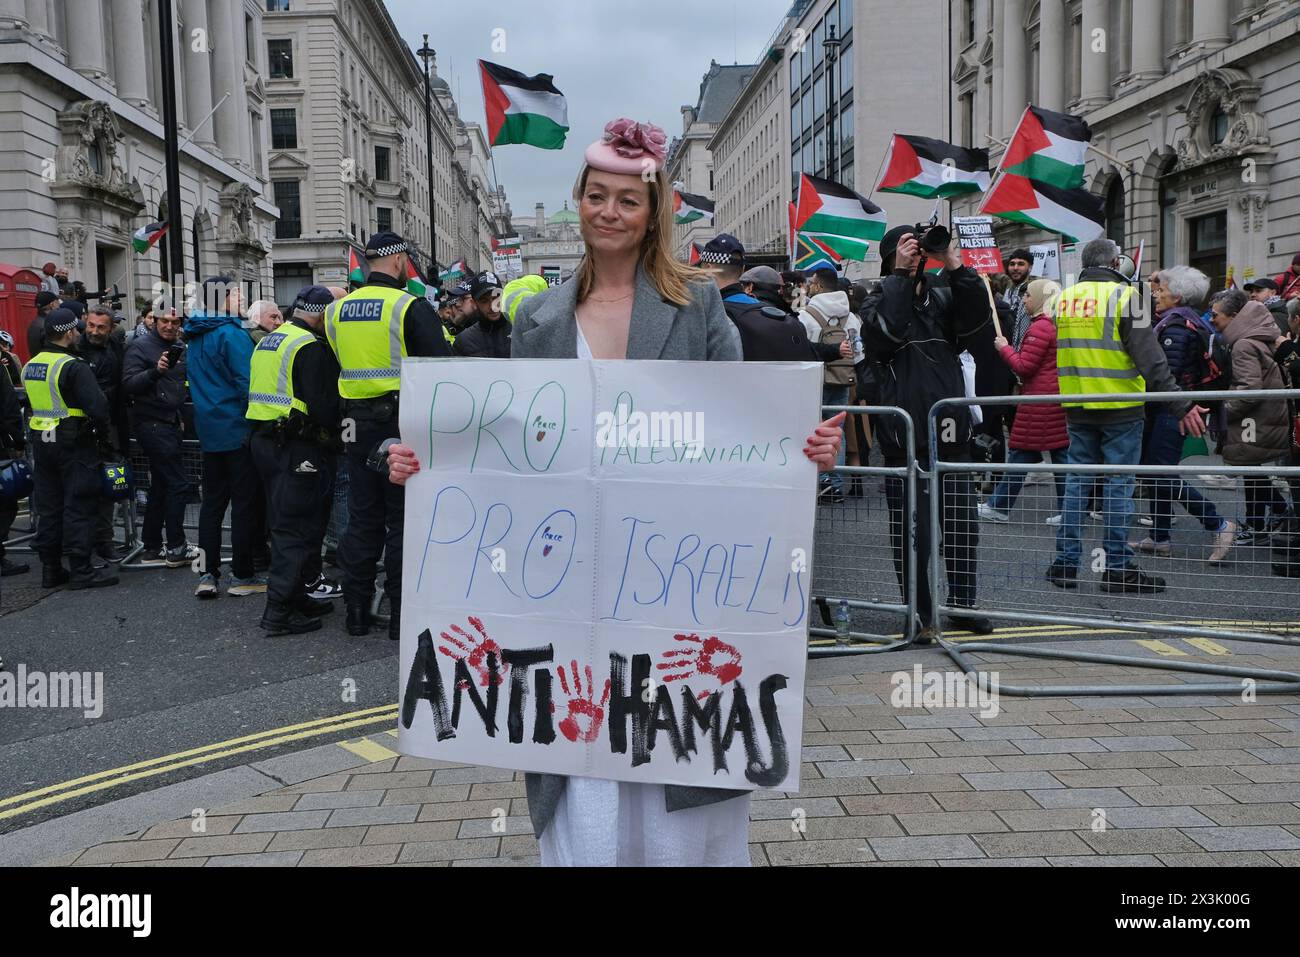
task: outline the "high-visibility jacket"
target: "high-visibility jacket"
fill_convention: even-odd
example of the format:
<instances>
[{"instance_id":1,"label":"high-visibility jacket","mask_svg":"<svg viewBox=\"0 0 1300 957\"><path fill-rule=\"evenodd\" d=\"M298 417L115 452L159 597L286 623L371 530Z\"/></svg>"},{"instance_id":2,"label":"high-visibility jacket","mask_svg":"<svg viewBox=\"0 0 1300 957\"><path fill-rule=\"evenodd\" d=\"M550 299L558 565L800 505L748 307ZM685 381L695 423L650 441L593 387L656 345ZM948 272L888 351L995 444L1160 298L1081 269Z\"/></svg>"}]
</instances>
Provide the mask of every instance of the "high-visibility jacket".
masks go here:
<instances>
[{"instance_id":1,"label":"high-visibility jacket","mask_svg":"<svg viewBox=\"0 0 1300 957\"><path fill-rule=\"evenodd\" d=\"M1145 391L1145 381L1123 345L1120 333L1120 322L1136 290L1130 285L1106 281L1083 281L1069 287L1061 293L1056 312L1058 377L1060 394L1109 394L1132 393L1138 396ZM1129 408L1143 405L1140 397L1133 400L1062 402L1063 407L1096 410Z\"/></svg>"},{"instance_id":2,"label":"high-visibility jacket","mask_svg":"<svg viewBox=\"0 0 1300 957\"><path fill-rule=\"evenodd\" d=\"M250 368L248 409L245 416L250 420L273 421L288 417L294 409L306 415L308 408L293 392L293 367L298 351L316 338L311 332L291 323L286 323L263 337L253 351Z\"/></svg>"},{"instance_id":3,"label":"high-visibility jacket","mask_svg":"<svg viewBox=\"0 0 1300 957\"><path fill-rule=\"evenodd\" d=\"M61 395L58 380L65 365L70 362L83 361L66 353L43 351L33 357L23 369L22 379L32 412L29 425L33 431L45 432L56 427L65 419L72 417L86 417L85 411L78 408L69 408Z\"/></svg>"},{"instance_id":4,"label":"high-visibility jacket","mask_svg":"<svg viewBox=\"0 0 1300 957\"><path fill-rule=\"evenodd\" d=\"M401 360L407 356L404 333L406 312L417 299L407 291L368 284L327 306L324 316L326 337L340 364L339 393L345 399L377 398L399 390Z\"/></svg>"}]
</instances>

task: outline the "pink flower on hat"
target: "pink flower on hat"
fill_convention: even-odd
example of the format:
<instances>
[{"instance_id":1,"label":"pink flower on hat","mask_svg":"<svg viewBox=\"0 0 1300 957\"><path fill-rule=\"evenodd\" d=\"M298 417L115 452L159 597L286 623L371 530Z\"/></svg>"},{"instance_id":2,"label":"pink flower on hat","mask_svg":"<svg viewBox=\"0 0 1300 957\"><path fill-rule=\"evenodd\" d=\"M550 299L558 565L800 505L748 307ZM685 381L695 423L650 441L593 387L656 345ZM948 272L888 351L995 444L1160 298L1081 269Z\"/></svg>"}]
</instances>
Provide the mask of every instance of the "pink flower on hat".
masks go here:
<instances>
[{"instance_id":1,"label":"pink flower on hat","mask_svg":"<svg viewBox=\"0 0 1300 957\"><path fill-rule=\"evenodd\" d=\"M626 118L620 118L606 124L602 141L624 158L635 159L648 155L654 158L657 167L665 161L667 137L664 130L651 123L642 123Z\"/></svg>"}]
</instances>

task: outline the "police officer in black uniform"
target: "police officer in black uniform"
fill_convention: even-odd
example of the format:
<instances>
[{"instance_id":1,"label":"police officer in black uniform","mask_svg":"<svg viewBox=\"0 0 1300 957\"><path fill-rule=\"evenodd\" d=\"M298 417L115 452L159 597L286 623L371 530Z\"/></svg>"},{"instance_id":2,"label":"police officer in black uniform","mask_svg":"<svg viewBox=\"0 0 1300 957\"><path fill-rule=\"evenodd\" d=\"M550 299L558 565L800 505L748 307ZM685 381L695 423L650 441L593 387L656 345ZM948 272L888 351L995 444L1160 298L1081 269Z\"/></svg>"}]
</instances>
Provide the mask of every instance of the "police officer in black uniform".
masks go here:
<instances>
[{"instance_id":1,"label":"police officer in black uniform","mask_svg":"<svg viewBox=\"0 0 1300 957\"><path fill-rule=\"evenodd\" d=\"M308 598L304 585L319 572L323 528L321 518L332 484L333 458L338 446L339 423L338 366L322 334L324 309L335 300L327 288L314 285L300 290L288 322L261 338L251 360L248 417L253 423L250 445L252 457L266 491L271 542L271 562L268 576L267 603L260 625L269 635L300 634L320 628L319 616L332 611L331 603Z\"/></svg>"},{"instance_id":2,"label":"police officer in black uniform","mask_svg":"<svg viewBox=\"0 0 1300 957\"><path fill-rule=\"evenodd\" d=\"M373 624L370 609L379 557L384 553L385 588L390 604L389 638L399 638L404 491L367 463L381 442L398 436L398 367L385 343L399 342L404 357L435 357L452 355L433 305L423 296L405 296L408 244L393 232L378 232L371 236L364 251L371 268L364 284L327 309L325 319L327 339L339 363L339 391L349 486L349 516L338 557L343 573L348 635L366 636ZM401 337L390 336L394 324L400 323Z\"/></svg>"},{"instance_id":3,"label":"police officer in black uniform","mask_svg":"<svg viewBox=\"0 0 1300 957\"><path fill-rule=\"evenodd\" d=\"M45 316L45 347L24 367L23 380L32 412L31 423L35 464L34 477L37 512L35 546L43 565L42 586L50 589L66 582L71 590L117 585L119 578L91 565L91 553L102 482L101 457L112 449L109 445L110 424L108 403L89 365L76 354L77 314L61 307ZM70 573L61 566L64 553L68 556Z\"/></svg>"}]
</instances>

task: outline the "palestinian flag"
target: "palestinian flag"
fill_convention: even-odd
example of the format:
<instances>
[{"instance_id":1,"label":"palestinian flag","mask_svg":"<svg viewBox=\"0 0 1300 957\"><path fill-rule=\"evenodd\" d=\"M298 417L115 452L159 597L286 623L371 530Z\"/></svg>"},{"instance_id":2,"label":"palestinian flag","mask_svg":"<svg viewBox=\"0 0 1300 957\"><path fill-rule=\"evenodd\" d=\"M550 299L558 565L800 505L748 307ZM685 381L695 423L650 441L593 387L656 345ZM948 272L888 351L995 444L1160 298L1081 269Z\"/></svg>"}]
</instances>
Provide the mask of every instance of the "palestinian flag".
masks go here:
<instances>
[{"instance_id":1,"label":"palestinian flag","mask_svg":"<svg viewBox=\"0 0 1300 957\"><path fill-rule=\"evenodd\" d=\"M356 248L349 245L348 279L351 284L358 285L364 284L368 276L369 270L368 264L364 257L358 254Z\"/></svg>"},{"instance_id":2,"label":"palestinian flag","mask_svg":"<svg viewBox=\"0 0 1300 957\"><path fill-rule=\"evenodd\" d=\"M1091 138L1091 131L1087 123L1080 118L1030 105L1025 111L1001 161L999 171L1031 179L1061 189L1081 188L1084 184L1085 153Z\"/></svg>"},{"instance_id":3,"label":"palestinian flag","mask_svg":"<svg viewBox=\"0 0 1300 957\"><path fill-rule=\"evenodd\" d=\"M406 286L406 291L411 294L422 298L426 297L427 287L425 282L421 274L408 256L407 263Z\"/></svg>"},{"instance_id":4,"label":"palestinian flag","mask_svg":"<svg viewBox=\"0 0 1300 957\"><path fill-rule=\"evenodd\" d=\"M674 188L674 223L679 224L686 224L702 220L713 221L715 203L701 196L684 192Z\"/></svg>"},{"instance_id":5,"label":"palestinian flag","mask_svg":"<svg viewBox=\"0 0 1300 957\"><path fill-rule=\"evenodd\" d=\"M846 187L830 180L802 174L796 207L795 228L800 235L814 238L841 260L865 260L870 242L881 240L887 228L885 212L861 195Z\"/></svg>"},{"instance_id":6,"label":"palestinian flag","mask_svg":"<svg viewBox=\"0 0 1300 957\"><path fill-rule=\"evenodd\" d=\"M810 271L818 269L836 269L840 258L831 248L816 237L799 232L796 236L795 253L792 268L797 270Z\"/></svg>"},{"instance_id":7,"label":"palestinian flag","mask_svg":"<svg viewBox=\"0 0 1300 957\"><path fill-rule=\"evenodd\" d=\"M895 133L891 142L884 169L877 191L909 194L925 198L948 197L987 190L990 183L988 150L962 148L936 139Z\"/></svg>"},{"instance_id":8,"label":"palestinian flag","mask_svg":"<svg viewBox=\"0 0 1300 957\"><path fill-rule=\"evenodd\" d=\"M166 232L169 224L154 222L137 230L132 236L132 248L137 253L144 253L154 246Z\"/></svg>"},{"instance_id":9,"label":"palestinian flag","mask_svg":"<svg viewBox=\"0 0 1300 957\"><path fill-rule=\"evenodd\" d=\"M1058 233L1075 242L1086 242L1104 235L1103 200L1084 189L1064 189L1020 176L1005 173L1000 175L984 198L978 213L995 215L1006 220L1024 223Z\"/></svg>"},{"instance_id":10,"label":"palestinian flag","mask_svg":"<svg viewBox=\"0 0 1300 957\"><path fill-rule=\"evenodd\" d=\"M506 67L479 60L487 121L489 145L525 144L544 149L563 149L568 128L567 103L563 94L554 86L551 76L544 74L530 77Z\"/></svg>"},{"instance_id":11,"label":"palestinian flag","mask_svg":"<svg viewBox=\"0 0 1300 957\"><path fill-rule=\"evenodd\" d=\"M701 257L701 251L699 245L693 241L690 245L688 264L692 266L696 266L700 263Z\"/></svg>"},{"instance_id":12,"label":"palestinian flag","mask_svg":"<svg viewBox=\"0 0 1300 957\"><path fill-rule=\"evenodd\" d=\"M462 259L452 264L446 271L440 273L439 278L440 282L445 286L449 283L453 283L462 279L467 272L466 260Z\"/></svg>"}]
</instances>

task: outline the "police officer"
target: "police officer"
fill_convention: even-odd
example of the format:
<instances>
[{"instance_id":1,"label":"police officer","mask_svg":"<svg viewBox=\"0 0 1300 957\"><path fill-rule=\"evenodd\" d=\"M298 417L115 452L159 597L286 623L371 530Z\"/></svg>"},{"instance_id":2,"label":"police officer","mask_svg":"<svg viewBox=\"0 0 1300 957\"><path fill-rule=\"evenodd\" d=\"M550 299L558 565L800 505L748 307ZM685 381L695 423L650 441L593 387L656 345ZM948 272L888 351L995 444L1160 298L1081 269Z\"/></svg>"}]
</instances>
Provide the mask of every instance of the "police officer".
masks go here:
<instances>
[{"instance_id":1,"label":"police officer","mask_svg":"<svg viewBox=\"0 0 1300 957\"><path fill-rule=\"evenodd\" d=\"M28 362L21 374L32 413L29 423L34 440L37 529L34 543L43 563L42 586L50 589L66 582L73 589L116 585L119 578L91 565L91 550L101 490L100 461L110 433L109 406L89 364L77 355L75 345L78 338L76 313L60 307L45 316L45 348ZM62 567L62 555L67 553L71 574Z\"/></svg>"},{"instance_id":2,"label":"police officer","mask_svg":"<svg viewBox=\"0 0 1300 957\"><path fill-rule=\"evenodd\" d=\"M300 634L320 628L319 616L333 610L329 602L308 597L304 585L319 573L323 527L321 519L332 486L333 458L339 430L337 381L338 367L322 335L324 311L335 299L327 288L313 285L300 290L289 321L260 339L251 359L247 418L254 422L250 444L253 461L266 490L271 541L271 563L268 576L267 603L260 625L269 635Z\"/></svg>"},{"instance_id":3,"label":"police officer","mask_svg":"<svg viewBox=\"0 0 1300 957\"><path fill-rule=\"evenodd\" d=\"M382 550L386 574L385 589L391 604L389 638L399 636L404 492L383 474L367 467L367 458L380 442L398 435L398 396L402 358L451 355L436 313L427 299L405 292L409 246L400 236L388 231L372 234L364 251L371 269L364 285L326 308L325 334L341 368L338 380L349 483L349 522L339 548L339 564L343 571L348 635L363 636L369 633L377 563Z\"/></svg>"}]
</instances>

